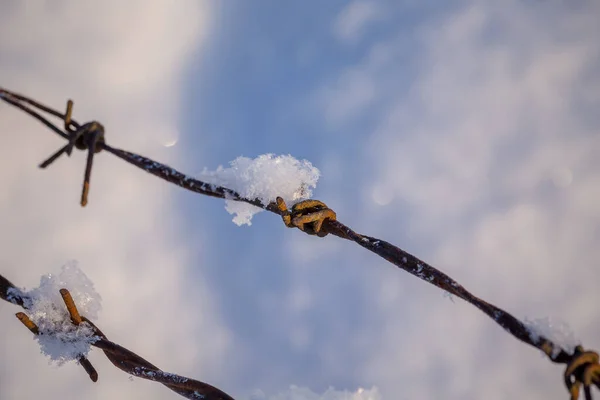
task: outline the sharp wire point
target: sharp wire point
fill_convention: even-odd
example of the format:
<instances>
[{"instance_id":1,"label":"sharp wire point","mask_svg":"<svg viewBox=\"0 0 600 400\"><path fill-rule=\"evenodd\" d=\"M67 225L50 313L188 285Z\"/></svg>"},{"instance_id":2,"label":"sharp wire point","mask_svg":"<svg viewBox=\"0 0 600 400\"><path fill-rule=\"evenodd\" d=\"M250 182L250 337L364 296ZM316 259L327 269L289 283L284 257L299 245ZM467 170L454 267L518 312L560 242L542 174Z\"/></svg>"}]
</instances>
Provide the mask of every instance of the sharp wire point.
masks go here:
<instances>
[{"instance_id":1,"label":"sharp wire point","mask_svg":"<svg viewBox=\"0 0 600 400\"><path fill-rule=\"evenodd\" d=\"M17 314L16 312L16 316L33 334L37 335L39 334L39 330L36 324L32 321L30 319L26 314L22 312L18 312Z\"/></svg>"},{"instance_id":2,"label":"sharp wire point","mask_svg":"<svg viewBox=\"0 0 600 400\"><path fill-rule=\"evenodd\" d=\"M72 297L70 293L67 289L64 288L59 291L64 302L70 315L72 321L76 326L82 323L82 319L79 313Z\"/></svg>"},{"instance_id":3,"label":"sharp wire point","mask_svg":"<svg viewBox=\"0 0 600 400\"><path fill-rule=\"evenodd\" d=\"M49 158L39 165L39 168L45 169L46 168L59 158L62 154L68 151L68 145L64 146L52 155Z\"/></svg>"},{"instance_id":4,"label":"sharp wire point","mask_svg":"<svg viewBox=\"0 0 600 400\"><path fill-rule=\"evenodd\" d=\"M98 373L91 363L87 358L82 356L78 360L78 361L93 382L97 382L98 378Z\"/></svg>"}]
</instances>

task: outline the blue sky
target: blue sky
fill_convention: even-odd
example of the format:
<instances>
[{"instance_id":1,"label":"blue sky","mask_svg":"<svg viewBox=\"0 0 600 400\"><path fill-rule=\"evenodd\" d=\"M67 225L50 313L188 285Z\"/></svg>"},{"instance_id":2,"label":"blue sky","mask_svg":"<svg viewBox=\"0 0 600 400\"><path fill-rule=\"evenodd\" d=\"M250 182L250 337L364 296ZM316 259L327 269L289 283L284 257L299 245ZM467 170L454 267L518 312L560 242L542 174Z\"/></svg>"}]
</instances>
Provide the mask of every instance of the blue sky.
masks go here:
<instances>
[{"instance_id":1,"label":"blue sky","mask_svg":"<svg viewBox=\"0 0 600 400\"><path fill-rule=\"evenodd\" d=\"M192 175L225 164L241 155L286 154L311 161L323 173L314 195L336 211L339 219L359 232L383 238L436 265L475 293L520 317L551 317L566 322L585 346L600 349L600 319L594 306L600 299L595 287L600 235L600 147L598 109L600 98L599 6L596 2L463 1L433 2L359 0L284 4L276 1L188 2L90 3L0 6L1 85L60 107L67 98L73 98L78 120L99 119L107 128L108 143L170 164ZM0 199L2 274L21 286L35 286L40 276L75 258L102 296L104 309L97 323L110 337L167 370L213 383L238 398L345 400L340 391L376 388L351 399L443 399L565 398L560 369L504 332L480 312L399 270L356 246L333 237L315 238L287 228L273 214L257 214L249 227L233 224L221 201L182 191L101 153L96 162L89 206L81 211L77 204L84 158L80 153L42 172L34 168L59 142L15 110L1 106L0 129L13 146L0 149L0 183L6 189ZM75 387L91 399L118 396L170 399L171 391L126 377L95 353L90 357L100 372L100 382L91 386L76 366L50 367L14 317L11 305L0 305L1 342L0 398L61 397ZM93 14L100 23L89 26L80 16ZM290 384L305 388L313 395L290 391ZM163 146L177 136L174 147ZM27 385L33 373L37 384Z\"/></svg>"}]
</instances>

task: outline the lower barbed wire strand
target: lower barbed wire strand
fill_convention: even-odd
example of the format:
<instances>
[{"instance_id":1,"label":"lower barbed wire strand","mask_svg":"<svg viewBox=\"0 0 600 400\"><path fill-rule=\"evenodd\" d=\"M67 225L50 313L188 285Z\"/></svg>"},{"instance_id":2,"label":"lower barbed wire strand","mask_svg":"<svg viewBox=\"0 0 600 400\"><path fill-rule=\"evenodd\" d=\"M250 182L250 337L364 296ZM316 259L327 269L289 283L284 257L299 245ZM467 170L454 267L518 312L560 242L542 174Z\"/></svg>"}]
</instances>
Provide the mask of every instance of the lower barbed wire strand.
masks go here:
<instances>
[{"instance_id":1,"label":"lower barbed wire strand","mask_svg":"<svg viewBox=\"0 0 600 400\"><path fill-rule=\"evenodd\" d=\"M103 351L106 356L115 367L130 375L160 383L180 395L189 399L220 400L235 400L231 396L219 389L209 384L193 379L163 371L137 354L109 340L103 332L93 323L82 315L82 322L91 325L97 338L91 345ZM0 275L0 298L6 301L20 306L27 311L25 304L26 295L4 276ZM94 382L99 377L87 359L82 365L90 375Z\"/></svg>"}]
</instances>

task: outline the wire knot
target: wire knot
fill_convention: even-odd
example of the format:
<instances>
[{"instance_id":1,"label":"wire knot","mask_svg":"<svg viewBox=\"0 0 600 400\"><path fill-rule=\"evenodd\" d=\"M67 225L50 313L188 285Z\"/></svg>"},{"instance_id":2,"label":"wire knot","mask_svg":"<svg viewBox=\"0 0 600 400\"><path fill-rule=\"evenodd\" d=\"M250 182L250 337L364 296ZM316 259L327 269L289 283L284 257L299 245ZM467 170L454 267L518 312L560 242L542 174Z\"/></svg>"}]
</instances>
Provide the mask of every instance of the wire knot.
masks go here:
<instances>
[{"instance_id":1,"label":"wire knot","mask_svg":"<svg viewBox=\"0 0 600 400\"><path fill-rule=\"evenodd\" d=\"M99 153L103 148L101 144L105 142L103 125L96 121L93 121L85 124L75 131L70 132L70 136L69 145L78 149L83 151L92 149L93 153ZM69 150L68 154L70 154Z\"/></svg>"},{"instance_id":2,"label":"wire knot","mask_svg":"<svg viewBox=\"0 0 600 400\"><path fill-rule=\"evenodd\" d=\"M327 220L336 220L336 213L327 207L323 202L316 200L305 200L295 204L290 211L285 202L281 197L277 197L276 203L286 227L297 227L302 231L310 235L316 235L320 237L326 236L329 233L322 230L323 223Z\"/></svg>"},{"instance_id":3,"label":"wire knot","mask_svg":"<svg viewBox=\"0 0 600 400\"><path fill-rule=\"evenodd\" d=\"M600 357L598 353L593 351L584 351L583 346L577 346L571 360L568 364L564 373L565 384L571 396L571 400L578 400L580 387L583 385L585 397L586 400L592 400L591 387L593 384L600 390Z\"/></svg>"}]
</instances>

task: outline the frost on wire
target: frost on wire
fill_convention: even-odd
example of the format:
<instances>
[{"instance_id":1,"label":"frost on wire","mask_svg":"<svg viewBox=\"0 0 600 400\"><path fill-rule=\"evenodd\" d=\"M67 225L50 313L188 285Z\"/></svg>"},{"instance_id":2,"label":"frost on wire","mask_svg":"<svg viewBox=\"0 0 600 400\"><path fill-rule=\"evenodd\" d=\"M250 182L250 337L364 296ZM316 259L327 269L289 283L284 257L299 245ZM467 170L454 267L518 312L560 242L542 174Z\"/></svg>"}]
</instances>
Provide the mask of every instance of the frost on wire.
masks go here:
<instances>
[{"instance_id":1,"label":"frost on wire","mask_svg":"<svg viewBox=\"0 0 600 400\"><path fill-rule=\"evenodd\" d=\"M101 307L101 297L95 290L92 282L77 266L76 262L71 262L63 266L59 274L48 274L41 277L39 287L26 291L20 291L19 295L24 299L24 307L29 318L38 326L39 334L35 336L39 343L41 349L41 353L49 357L51 363L55 363L60 366L69 361L76 360L81 356L86 356L90 349L90 345L97 339L91 327L85 322L76 327L71 321L69 314L58 290L65 288L70 292L80 314L92 321L96 319Z\"/></svg>"},{"instance_id":2,"label":"frost on wire","mask_svg":"<svg viewBox=\"0 0 600 400\"><path fill-rule=\"evenodd\" d=\"M249 199L259 199L264 205L274 201L278 195L286 201L289 207L302 200L310 198L320 175L320 171L307 160L300 161L289 155L276 156L272 154L265 154L253 159L245 157L239 157L230 162L230 167L226 168L220 166L214 171L205 170L200 174L199 179L211 184L219 185L234 190L243 197ZM226 209L230 214L234 215L233 222L240 226L244 224L251 225L252 216L264 210L246 203L226 199Z\"/></svg>"}]
</instances>

